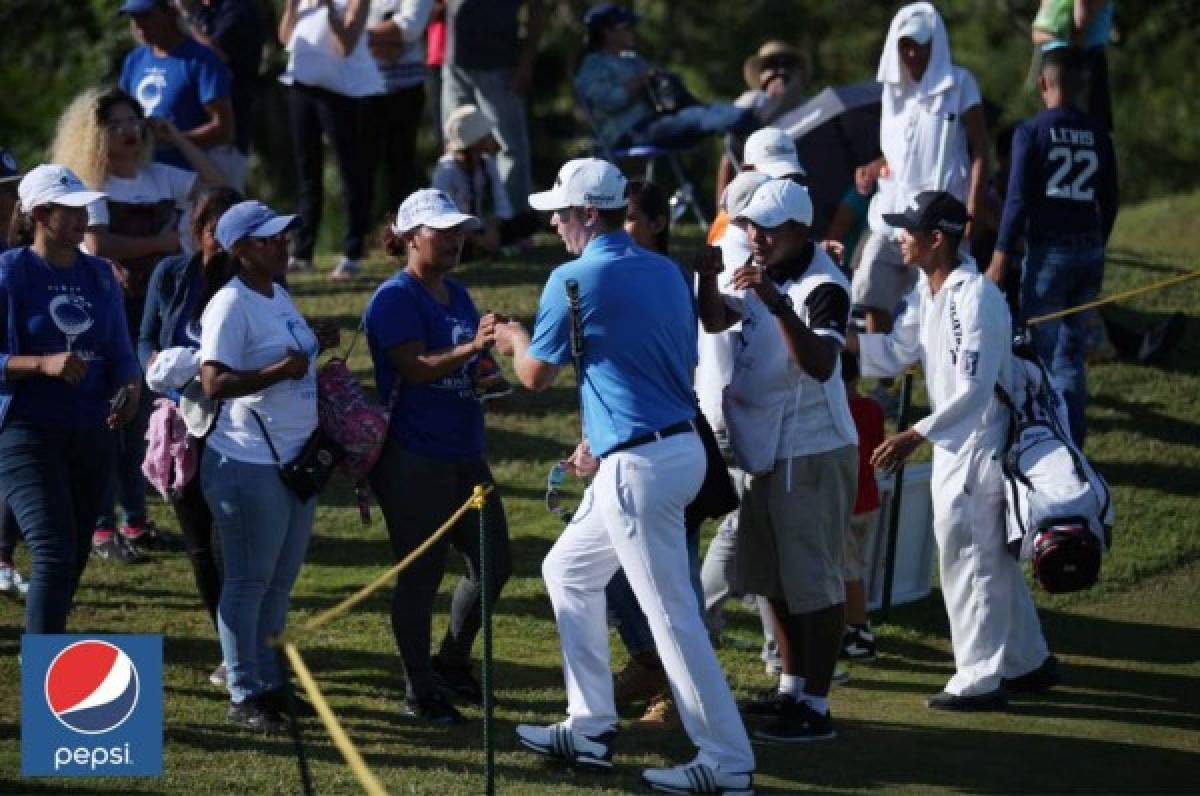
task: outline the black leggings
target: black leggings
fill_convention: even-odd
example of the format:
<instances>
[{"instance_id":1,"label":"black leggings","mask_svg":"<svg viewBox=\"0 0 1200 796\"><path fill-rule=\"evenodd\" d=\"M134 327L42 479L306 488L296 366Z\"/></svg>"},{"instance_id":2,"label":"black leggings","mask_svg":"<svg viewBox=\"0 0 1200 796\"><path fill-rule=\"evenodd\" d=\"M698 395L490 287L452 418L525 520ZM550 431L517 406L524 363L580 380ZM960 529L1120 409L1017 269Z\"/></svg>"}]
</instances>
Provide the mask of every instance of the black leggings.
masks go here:
<instances>
[{"instance_id":1,"label":"black leggings","mask_svg":"<svg viewBox=\"0 0 1200 796\"><path fill-rule=\"evenodd\" d=\"M204 454L202 446L198 460L196 476L187 484L179 495L171 497L170 502L176 516L193 571L196 584L201 599L215 626L222 581L223 568L218 538L210 510L202 492L199 463Z\"/></svg>"},{"instance_id":2,"label":"black leggings","mask_svg":"<svg viewBox=\"0 0 1200 796\"><path fill-rule=\"evenodd\" d=\"M447 547L451 544L463 558L467 574L455 586L447 631L437 657L455 667L468 664L473 643L481 625L481 592L479 515L470 510L442 539L401 574L393 593L391 613L392 627L406 673L408 698L427 698L436 692L430 660L432 607L445 570ZM452 462L435 459L406 451L390 436L379 461L370 476L370 484L383 512L394 556L398 561L422 543L469 498L475 485L492 482L491 472L483 459ZM511 552L506 517L497 489L486 498L484 517L488 533L491 567L489 592L494 602L511 572Z\"/></svg>"},{"instance_id":3,"label":"black leggings","mask_svg":"<svg viewBox=\"0 0 1200 796\"><path fill-rule=\"evenodd\" d=\"M20 538L20 531L18 524L9 507L6 500L0 498L0 563L12 564L16 546Z\"/></svg>"}]
</instances>

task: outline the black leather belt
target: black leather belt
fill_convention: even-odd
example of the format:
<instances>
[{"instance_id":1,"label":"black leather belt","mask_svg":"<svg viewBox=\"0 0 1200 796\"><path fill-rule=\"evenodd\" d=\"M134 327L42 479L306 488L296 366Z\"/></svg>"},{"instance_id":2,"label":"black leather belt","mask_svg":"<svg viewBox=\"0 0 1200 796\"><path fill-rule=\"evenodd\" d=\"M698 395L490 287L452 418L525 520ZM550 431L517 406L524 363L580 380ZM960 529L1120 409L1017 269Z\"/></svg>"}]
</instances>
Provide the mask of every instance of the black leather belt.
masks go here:
<instances>
[{"instance_id":1,"label":"black leather belt","mask_svg":"<svg viewBox=\"0 0 1200 796\"><path fill-rule=\"evenodd\" d=\"M638 446L680 434L695 431L691 420L685 420L656 431L634 437L618 445L611 450L608 455L628 450Z\"/></svg>"}]
</instances>

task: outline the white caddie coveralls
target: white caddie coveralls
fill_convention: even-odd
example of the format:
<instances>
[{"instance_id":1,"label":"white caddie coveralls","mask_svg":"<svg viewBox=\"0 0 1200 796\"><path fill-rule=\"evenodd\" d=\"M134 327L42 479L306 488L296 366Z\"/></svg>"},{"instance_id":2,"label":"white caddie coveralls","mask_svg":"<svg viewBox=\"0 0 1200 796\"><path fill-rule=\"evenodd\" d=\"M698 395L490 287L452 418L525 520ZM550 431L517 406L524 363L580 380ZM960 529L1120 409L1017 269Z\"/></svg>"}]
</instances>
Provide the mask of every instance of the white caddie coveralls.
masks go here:
<instances>
[{"instance_id":1,"label":"white caddie coveralls","mask_svg":"<svg viewBox=\"0 0 1200 796\"><path fill-rule=\"evenodd\" d=\"M952 695L975 696L1000 688L1003 679L1012 679L1038 668L1049 654L1023 572L1005 546L1005 501L1000 457L1007 429L1007 413L995 397L995 384L1009 385L1011 368L1011 319L1002 294L966 255L935 296L922 273L891 333L859 335L862 376L869 377L895 376L920 359L933 412L912 427L934 446L931 484L934 533L938 544L941 585L950 626L956 671L944 689Z\"/></svg>"}]
</instances>

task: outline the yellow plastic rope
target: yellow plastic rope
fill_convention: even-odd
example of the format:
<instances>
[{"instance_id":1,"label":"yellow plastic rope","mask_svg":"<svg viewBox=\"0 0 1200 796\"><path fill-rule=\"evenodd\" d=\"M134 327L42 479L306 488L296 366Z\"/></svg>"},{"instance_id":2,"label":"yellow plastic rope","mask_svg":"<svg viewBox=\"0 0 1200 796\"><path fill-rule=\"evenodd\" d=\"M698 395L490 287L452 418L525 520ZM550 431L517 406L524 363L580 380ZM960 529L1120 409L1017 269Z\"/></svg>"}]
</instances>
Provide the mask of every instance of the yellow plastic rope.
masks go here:
<instances>
[{"instance_id":1,"label":"yellow plastic rope","mask_svg":"<svg viewBox=\"0 0 1200 796\"><path fill-rule=\"evenodd\" d=\"M368 796L387 796L387 791L370 770L324 698L315 680L306 666L296 646L290 642L285 642L283 648L299 681L307 693L318 715L326 727L334 743Z\"/></svg>"},{"instance_id":2,"label":"yellow plastic rope","mask_svg":"<svg viewBox=\"0 0 1200 796\"><path fill-rule=\"evenodd\" d=\"M1077 306L1033 318L1027 321L1027 325L1031 326L1123 300L1138 295L1170 287L1200 277L1200 271L1193 271L1146 286L1129 290Z\"/></svg>"},{"instance_id":3,"label":"yellow plastic rope","mask_svg":"<svg viewBox=\"0 0 1200 796\"><path fill-rule=\"evenodd\" d=\"M387 585L390 580L402 572L431 547L457 523L460 518L469 510L482 510L487 495L495 488L491 485L477 485L474 489L473 494L449 519L419 546L398 563L357 592L336 605L312 618L299 628L305 632L311 632L344 615L376 591ZM284 642L291 642L293 638L290 630L279 638Z\"/></svg>"}]
</instances>

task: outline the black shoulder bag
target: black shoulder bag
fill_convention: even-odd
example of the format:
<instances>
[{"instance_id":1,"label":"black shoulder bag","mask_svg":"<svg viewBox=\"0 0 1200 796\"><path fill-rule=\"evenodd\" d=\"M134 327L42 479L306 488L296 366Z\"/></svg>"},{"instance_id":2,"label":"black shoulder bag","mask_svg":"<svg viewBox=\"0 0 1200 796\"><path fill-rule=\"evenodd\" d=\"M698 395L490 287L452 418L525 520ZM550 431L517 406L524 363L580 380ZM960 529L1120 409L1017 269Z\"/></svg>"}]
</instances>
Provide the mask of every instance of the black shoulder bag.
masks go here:
<instances>
[{"instance_id":1,"label":"black shoulder bag","mask_svg":"<svg viewBox=\"0 0 1200 796\"><path fill-rule=\"evenodd\" d=\"M299 454L286 464L282 462L263 421L255 410L248 409L255 419L278 467L281 480L300 500L306 502L320 493L327 484L335 468L345 456L345 451L318 427L305 443Z\"/></svg>"}]
</instances>

